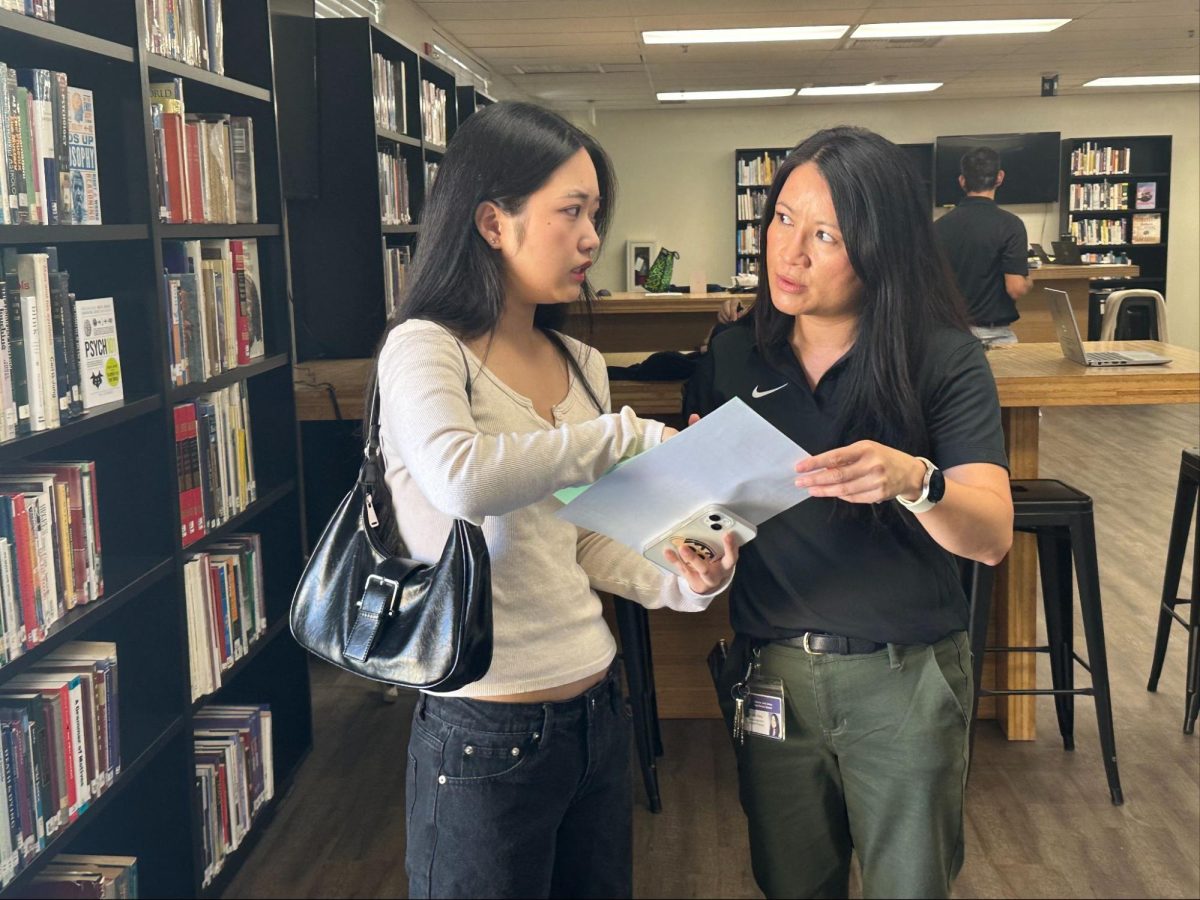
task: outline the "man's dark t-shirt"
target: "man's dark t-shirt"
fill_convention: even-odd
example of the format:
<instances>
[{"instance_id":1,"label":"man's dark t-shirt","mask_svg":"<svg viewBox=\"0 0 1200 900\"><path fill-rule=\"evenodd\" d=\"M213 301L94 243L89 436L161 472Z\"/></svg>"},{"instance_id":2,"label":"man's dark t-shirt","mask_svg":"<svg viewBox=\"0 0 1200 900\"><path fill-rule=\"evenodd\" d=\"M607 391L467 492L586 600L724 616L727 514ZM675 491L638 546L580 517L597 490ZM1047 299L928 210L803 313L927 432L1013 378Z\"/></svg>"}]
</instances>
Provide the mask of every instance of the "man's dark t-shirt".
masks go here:
<instances>
[{"instance_id":1,"label":"man's dark t-shirt","mask_svg":"<svg viewBox=\"0 0 1200 900\"><path fill-rule=\"evenodd\" d=\"M895 505L876 523L865 507L835 499L812 497L761 524L756 538L741 549L731 593L731 620L736 633L760 640L786 639L810 630L881 642L931 643L967 627L968 609L954 557L934 542L912 514ZM848 365L855 348L834 365L812 391L797 361L780 370L770 366L757 349L753 326L747 321L715 337L687 387L684 412L706 414L737 396L812 455L843 445L835 424L848 387ZM935 331L919 361L915 379L930 442L922 454L944 469L967 463L992 463L1007 468L996 385L980 342L968 333L948 328Z\"/></svg>"},{"instance_id":2,"label":"man's dark t-shirt","mask_svg":"<svg viewBox=\"0 0 1200 900\"><path fill-rule=\"evenodd\" d=\"M1020 318L1016 306L1005 287L1004 274L1028 275L1028 253L1027 234L1023 223L1017 216L1001 208L990 198L973 196L964 198L957 206L934 223L936 236L947 257L959 287L966 301L970 324L992 326L1007 325Z\"/></svg>"}]
</instances>

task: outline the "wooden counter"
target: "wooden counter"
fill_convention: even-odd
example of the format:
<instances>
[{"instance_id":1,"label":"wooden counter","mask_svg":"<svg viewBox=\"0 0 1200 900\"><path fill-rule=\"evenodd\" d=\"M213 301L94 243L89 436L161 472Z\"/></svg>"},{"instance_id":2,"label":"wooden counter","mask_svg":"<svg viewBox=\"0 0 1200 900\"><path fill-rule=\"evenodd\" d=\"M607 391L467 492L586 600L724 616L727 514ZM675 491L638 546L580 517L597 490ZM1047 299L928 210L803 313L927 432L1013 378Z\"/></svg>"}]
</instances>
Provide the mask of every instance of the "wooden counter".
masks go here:
<instances>
[{"instance_id":1,"label":"wooden counter","mask_svg":"<svg viewBox=\"0 0 1200 900\"><path fill-rule=\"evenodd\" d=\"M716 320L716 312L727 299L737 298L747 305L753 303L755 294L676 294L615 293L598 300L593 309L591 337L589 341L583 304L573 304L566 330L605 352L626 352L695 349L704 341ZM1088 318L1088 283L1091 279L1136 277L1140 270L1134 265L1092 265L1070 266L1049 265L1030 271L1034 289L1016 303L1021 317L1014 325L1014 331L1022 342L1052 342L1057 339L1053 321L1042 288L1048 286L1067 291L1085 335Z\"/></svg>"}]
</instances>

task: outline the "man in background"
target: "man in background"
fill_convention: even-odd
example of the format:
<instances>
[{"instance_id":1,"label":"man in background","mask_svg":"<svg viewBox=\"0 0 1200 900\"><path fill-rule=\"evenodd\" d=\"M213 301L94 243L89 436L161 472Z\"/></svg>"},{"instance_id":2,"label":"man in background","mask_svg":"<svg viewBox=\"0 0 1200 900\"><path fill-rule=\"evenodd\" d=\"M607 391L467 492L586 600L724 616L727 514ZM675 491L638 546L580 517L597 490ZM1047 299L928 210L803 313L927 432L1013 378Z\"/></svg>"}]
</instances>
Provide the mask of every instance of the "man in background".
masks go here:
<instances>
[{"instance_id":1,"label":"man in background","mask_svg":"<svg viewBox=\"0 0 1200 900\"><path fill-rule=\"evenodd\" d=\"M1019 317L1015 302L1033 287L1028 273L1026 228L1017 216L999 207L995 201L996 189L1004 182L1005 172L1000 167L1000 155L992 148L980 147L961 157L959 183L966 195L955 208L935 222L935 232L967 304L968 316L973 333L987 346L1017 343L1017 338L1010 327Z\"/></svg>"}]
</instances>

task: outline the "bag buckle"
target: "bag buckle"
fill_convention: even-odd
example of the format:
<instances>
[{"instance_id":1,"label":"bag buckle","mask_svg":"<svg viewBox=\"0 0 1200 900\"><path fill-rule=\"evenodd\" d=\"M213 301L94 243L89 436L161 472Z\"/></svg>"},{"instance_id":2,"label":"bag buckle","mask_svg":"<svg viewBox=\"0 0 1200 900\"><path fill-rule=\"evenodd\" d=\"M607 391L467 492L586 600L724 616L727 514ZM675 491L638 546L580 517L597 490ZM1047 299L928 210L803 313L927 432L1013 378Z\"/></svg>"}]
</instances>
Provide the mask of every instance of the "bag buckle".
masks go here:
<instances>
[{"instance_id":1,"label":"bag buckle","mask_svg":"<svg viewBox=\"0 0 1200 900\"><path fill-rule=\"evenodd\" d=\"M364 594L370 589L373 583L388 597L382 615L391 616L395 614L399 592L399 582L393 579L386 578L377 574L371 574L364 583ZM361 599L356 603L361 609L362 601Z\"/></svg>"},{"instance_id":2,"label":"bag buckle","mask_svg":"<svg viewBox=\"0 0 1200 900\"><path fill-rule=\"evenodd\" d=\"M823 655L827 655L823 652L814 650L810 647L810 636L811 632L805 632L802 643L803 650L810 655L818 656Z\"/></svg>"}]
</instances>

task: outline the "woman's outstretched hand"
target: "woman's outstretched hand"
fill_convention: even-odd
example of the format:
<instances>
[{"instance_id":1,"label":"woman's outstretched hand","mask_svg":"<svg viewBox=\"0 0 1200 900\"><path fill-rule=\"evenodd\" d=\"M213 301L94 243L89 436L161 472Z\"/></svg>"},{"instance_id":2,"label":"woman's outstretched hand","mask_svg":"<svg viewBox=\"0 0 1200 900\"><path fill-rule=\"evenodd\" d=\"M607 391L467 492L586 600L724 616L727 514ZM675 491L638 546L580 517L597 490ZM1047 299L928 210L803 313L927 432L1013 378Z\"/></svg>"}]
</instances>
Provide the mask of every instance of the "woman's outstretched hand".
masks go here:
<instances>
[{"instance_id":1,"label":"woman's outstretched hand","mask_svg":"<svg viewBox=\"0 0 1200 900\"><path fill-rule=\"evenodd\" d=\"M800 461L795 465L797 487L806 488L814 497L835 497L853 503L881 503L901 495L913 501L922 493L925 472L924 464L911 455L874 441L860 441L853 444L825 452Z\"/></svg>"}]
</instances>

